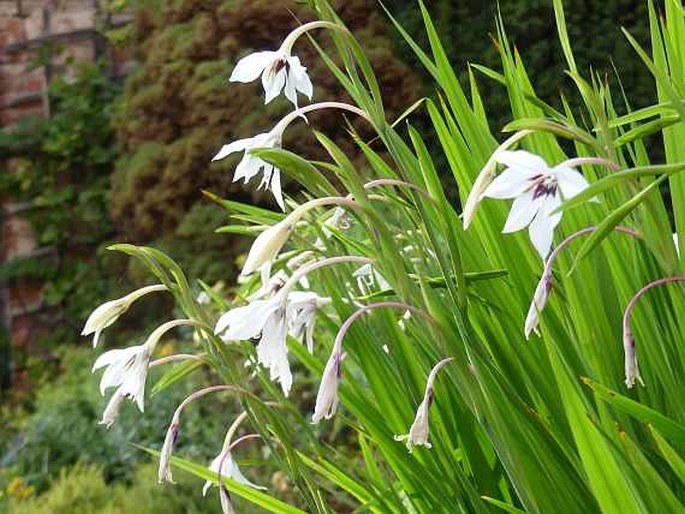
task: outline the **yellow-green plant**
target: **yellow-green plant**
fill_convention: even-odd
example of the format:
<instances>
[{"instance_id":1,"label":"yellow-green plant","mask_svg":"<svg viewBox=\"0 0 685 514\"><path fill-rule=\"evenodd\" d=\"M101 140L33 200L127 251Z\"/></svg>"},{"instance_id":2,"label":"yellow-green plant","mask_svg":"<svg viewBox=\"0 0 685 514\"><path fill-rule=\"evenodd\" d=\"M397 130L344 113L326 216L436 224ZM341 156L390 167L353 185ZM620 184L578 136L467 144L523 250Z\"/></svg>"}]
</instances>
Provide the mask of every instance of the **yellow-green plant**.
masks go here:
<instances>
[{"instance_id":1,"label":"yellow-green plant","mask_svg":"<svg viewBox=\"0 0 685 514\"><path fill-rule=\"evenodd\" d=\"M425 5L418 3L431 49L421 49L397 23L396 27L435 81L435 94L408 108L401 120L385 119L381 89L363 49L324 0L315 0L319 20L301 25L278 51L246 55L232 78L241 82L262 78L267 101L283 90L294 105L309 93L305 70L295 56L306 35L347 92L352 104L300 106L278 129L224 147L214 158L245 150L236 172L245 182L259 183L280 198L279 173L286 173L305 188L300 198L284 198L282 214L215 197L235 221L220 232L258 235L247 258L242 286L235 298L224 299L203 284L203 296L168 256L151 248L117 245L113 248L138 257L175 298L186 323L193 323L201 353L146 361L153 365L186 359L162 380L167 385L203 363L215 371L217 385L189 396L184 408L216 391L231 391L245 412L233 422L211 467L173 456L174 440L183 426L179 408L172 419L162 453L161 480L171 481L170 464L217 483L224 512L231 512L230 491L274 512L434 512L629 513L682 512L685 498L685 410L680 406L683 389L683 263L674 244L671 211L681 246L685 230L684 69L685 13L680 2L668 1L662 19L650 4L651 53L626 36L655 78L660 103L636 112L618 102L602 77L578 70L566 30L561 0L554 1L558 33L576 95L563 98L560 111L535 95L534 84L498 19L497 43L503 63L500 71L473 65L473 70L500 84L510 101L512 120L503 130L515 134L507 139L490 126L474 73L466 92L457 80ZM331 107L364 119L376 135L368 140L349 130L368 162L356 166L328 136L311 128L331 159L312 163L281 147L281 132L312 110ZM295 507L248 480L237 467L242 445L248 442L269 448L261 464L286 473L301 502ZM426 109L459 190L460 203L448 199L422 133L411 124L415 109ZM102 386L139 392L146 375L139 358L127 361L118 352L102 379ZM343 429L358 439L358 456L335 450ZM648 136L661 137L664 161L652 162L643 141ZM315 401L312 382L290 372L295 363L321 382ZM329 32L332 47L320 46L319 31ZM316 318L326 325L319 337L312 337ZM249 421L254 432L240 436L241 425ZM310 413L298 407L308 393ZM514 234L528 225L530 236Z\"/></svg>"}]
</instances>

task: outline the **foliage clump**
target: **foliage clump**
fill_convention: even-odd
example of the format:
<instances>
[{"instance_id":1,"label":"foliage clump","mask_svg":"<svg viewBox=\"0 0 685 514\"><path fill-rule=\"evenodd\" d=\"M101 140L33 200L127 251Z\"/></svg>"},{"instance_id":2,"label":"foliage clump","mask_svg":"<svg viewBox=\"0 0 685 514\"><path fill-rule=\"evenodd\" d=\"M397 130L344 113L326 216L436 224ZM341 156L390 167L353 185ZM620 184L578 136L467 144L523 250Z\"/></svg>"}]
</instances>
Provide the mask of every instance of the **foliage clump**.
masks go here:
<instances>
[{"instance_id":1,"label":"foliage clump","mask_svg":"<svg viewBox=\"0 0 685 514\"><path fill-rule=\"evenodd\" d=\"M7 261L0 266L0 277L15 284L45 283L45 303L58 312L59 329L51 334L53 339L72 338L90 306L105 294L109 286L104 271L108 261L98 254L103 245L116 232L107 214L108 188L116 151L111 119L113 102L120 88L104 74L100 66L87 65L80 68L73 81L55 80L47 90L51 112L48 118L32 117L22 120L16 127L0 132L0 158L15 158L16 165L11 172L2 174L0 181L0 195L30 208L21 214L30 220L42 251L32 255Z\"/></svg>"},{"instance_id":2,"label":"foliage clump","mask_svg":"<svg viewBox=\"0 0 685 514\"><path fill-rule=\"evenodd\" d=\"M313 15L298 2L274 3L268 0L199 2L186 0L169 3L158 12L140 6L136 12L134 39L140 64L127 80L124 95L115 121L118 141L122 152L112 183L110 211L119 229L126 238L135 241L156 239L185 240L194 259L193 240L182 235L191 219L197 219L196 203L203 202L199 190L206 189L239 200L261 200L255 188L238 188L230 183L236 159L211 165L210 159L224 142L266 131L291 108L283 99L277 99L266 113L258 94L260 84L244 84L228 88L228 78L236 61L251 51L277 48L282 38L302 20L311 20ZM338 2L341 15L359 35L370 51L370 57L386 94L385 102L389 119L397 116L419 95L420 83L409 67L395 56L392 40L386 35L387 23L377 6L362 0ZM311 45L303 38L296 49L315 83L314 100L320 101L347 97ZM326 133L347 150L354 150L341 115L315 113L308 117L311 126ZM290 127L284 146L303 155L321 157L320 149L304 122ZM222 245L224 257L241 249L225 240ZM208 233L214 226L203 225L194 234ZM208 280L227 275L224 268L222 276L204 275ZM326 41L326 34L318 33L317 39Z\"/></svg>"}]
</instances>

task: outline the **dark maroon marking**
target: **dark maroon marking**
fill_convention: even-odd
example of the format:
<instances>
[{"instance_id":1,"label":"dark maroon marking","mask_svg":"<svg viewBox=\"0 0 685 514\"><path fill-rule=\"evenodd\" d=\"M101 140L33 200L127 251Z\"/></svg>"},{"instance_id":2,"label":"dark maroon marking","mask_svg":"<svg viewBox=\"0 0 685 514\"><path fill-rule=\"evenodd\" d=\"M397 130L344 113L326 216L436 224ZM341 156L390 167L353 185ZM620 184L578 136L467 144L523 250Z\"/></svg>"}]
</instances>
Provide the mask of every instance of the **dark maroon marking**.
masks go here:
<instances>
[{"instance_id":1,"label":"dark maroon marking","mask_svg":"<svg viewBox=\"0 0 685 514\"><path fill-rule=\"evenodd\" d=\"M555 196L557 189L557 183L552 184L548 184L543 181L535 187L533 194L533 200L543 196Z\"/></svg>"}]
</instances>

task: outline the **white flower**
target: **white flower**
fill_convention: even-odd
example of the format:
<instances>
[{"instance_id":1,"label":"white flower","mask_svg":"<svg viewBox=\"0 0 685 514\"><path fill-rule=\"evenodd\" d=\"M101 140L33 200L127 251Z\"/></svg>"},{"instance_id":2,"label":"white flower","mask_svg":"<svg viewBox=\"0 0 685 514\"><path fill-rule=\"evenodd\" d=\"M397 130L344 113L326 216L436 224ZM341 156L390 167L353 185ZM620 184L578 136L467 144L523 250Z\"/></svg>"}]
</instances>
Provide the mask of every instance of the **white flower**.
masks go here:
<instances>
[{"instance_id":1,"label":"white flower","mask_svg":"<svg viewBox=\"0 0 685 514\"><path fill-rule=\"evenodd\" d=\"M286 339L288 332L299 338L304 331L309 346L314 324L315 309L329 303L329 299L320 297L312 292L292 292L285 298L279 294L267 300L256 300L247 305L235 308L222 315L216 324L215 333L226 341L246 340L260 337L257 347L257 361L270 371L270 379L280 383L284 394L288 396L292 383L292 374L289 366Z\"/></svg>"},{"instance_id":2,"label":"white flower","mask_svg":"<svg viewBox=\"0 0 685 514\"><path fill-rule=\"evenodd\" d=\"M257 489L265 490L266 488L255 484L246 479L243 475L235 462L233 461L230 450L224 450L210 463L209 469L213 472L217 473L218 478L229 478L241 484ZM213 484L213 480L207 480L203 487L203 496L205 496Z\"/></svg>"},{"instance_id":3,"label":"white flower","mask_svg":"<svg viewBox=\"0 0 685 514\"><path fill-rule=\"evenodd\" d=\"M537 328L539 324L539 314L544 308L547 302L552 285L552 274L544 273L537 285L534 294L525 322L524 331L526 339L528 339L532 331L538 332Z\"/></svg>"},{"instance_id":4,"label":"white flower","mask_svg":"<svg viewBox=\"0 0 685 514\"><path fill-rule=\"evenodd\" d=\"M81 333L81 335L87 336L94 333L93 347L97 346L99 338L103 330L113 324L122 314L126 312L135 301L141 297L151 292L167 290L164 285L159 284L145 287L136 290L121 298L106 302L96 308L89 316Z\"/></svg>"},{"instance_id":5,"label":"white flower","mask_svg":"<svg viewBox=\"0 0 685 514\"><path fill-rule=\"evenodd\" d=\"M107 366L100 383L100 390L103 396L107 388L120 386L115 395L128 398L136 402L141 412L144 411L144 394L150 355L150 350L147 344L121 349L115 349L102 354L93 365L92 371Z\"/></svg>"},{"instance_id":6,"label":"white flower","mask_svg":"<svg viewBox=\"0 0 685 514\"><path fill-rule=\"evenodd\" d=\"M106 408L101 423L110 426L114 421L122 400L126 398L136 402L141 412L144 412L144 399L145 387L151 356L159 340L163 334L172 328L182 325L195 324L191 319L177 319L165 323L156 328L148 337L144 344L123 349L115 349L104 353L96 360L92 368L93 372L103 367L107 367L101 378L100 390L103 395L108 388L119 386Z\"/></svg>"},{"instance_id":7,"label":"white flower","mask_svg":"<svg viewBox=\"0 0 685 514\"><path fill-rule=\"evenodd\" d=\"M353 275L357 280L358 288L365 294L370 294L376 286L381 292L392 288L386 279L370 264L365 264L356 270Z\"/></svg>"},{"instance_id":8,"label":"white flower","mask_svg":"<svg viewBox=\"0 0 685 514\"><path fill-rule=\"evenodd\" d=\"M272 264L292 233L294 225L287 217L285 219L266 229L255 239L251 247L240 275L247 276L259 270L261 272L262 284L267 284L270 275Z\"/></svg>"},{"instance_id":9,"label":"white flower","mask_svg":"<svg viewBox=\"0 0 685 514\"><path fill-rule=\"evenodd\" d=\"M99 422L99 424L104 425L108 430L115 423L122 403L125 397L120 386L111 397L103 413L102 418Z\"/></svg>"},{"instance_id":10,"label":"white flower","mask_svg":"<svg viewBox=\"0 0 685 514\"><path fill-rule=\"evenodd\" d=\"M290 323L290 332L293 337L302 340L303 334L309 352L312 353L313 349L313 335L315 326L317 310L331 303L331 298L321 297L311 292L306 292L296 291L289 294L289 301L293 307L293 314Z\"/></svg>"},{"instance_id":11,"label":"white flower","mask_svg":"<svg viewBox=\"0 0 685 514\"><path fill-rule=\"evenodd\" d=\"M262 83L265 93L265 105L270 102L284 90L286 97L297 107L297 92L302 93L311 100L313 93L313 87L306 69L301 63L298 57L291 55L288 43L284 43L278 51L262 51L253 53L242 58L235 66L229 80L233 82L249 83L255 80L261 75Z\"/></svg>"},{"instance_id":12,"label":"white flower","mask_svg":"<svg viewBox=\"0 0 685 514\"><path fill-rule=\"evenodd\" d=\"M270 190L279 206L283 211L285 209L281 186L280 169L260 158L251 154L249 150L260 148L281 148L282 132L278 125L270 132L258 134L252 137L237 140L223 146L211 161L220 160L235 152L245 151L243 157L237 166L233 178L233 182L243 179L246 184L255 176L262 172L263 175L260 188Z\"/></svg>"},{"instance_id":13,"label":"white flower","mask_svg":"<svg viewBox=\"0 0 685 514\"><path fill-rule=\"evenodd\" d=\"M408 434L395 436L395 440L399 441L406 440L406 446L411 453L413 446L422 445L429 449L432 445L428 442L429 432L428 414L433 401L433 385L438 371L446 364L452 361L453 357L442 360L435 365L429 374L427 381L423 399L416 412L415 420L411 426Z\"/></svg>"},{"instance_id":14,"label":"white flower","mask_svg":"<svg viewBox=\"0 0 685 514\"><path fill-rule=\"evenodd\" d=\"M316 424L322 419L330 419L334 414L337 408L338 402L338 389L341 377L342 369L342 362L346 355L334 349L324 369L316 400L312 423Z\"/></svg>"},{"instance_id":15,"label":"white flower","mask_svg":"<svg viewBox=\"0 0 685 514\"><path fill-rule=\"evenodd\" d=\"M568 200L589 186L584 177L574 169L563 164L550 168L541 157L523 150L516 151L500 151L494 159L508 167L489 184L482 194L482 197L505 199L515 198L503 231L505 233L515 232L528 226L531 240L535 248L543 259L547 256L551 248L554 230L561 220L562 213L551 213L561 204L562 198Z\"/></svg>"}]
</instances>

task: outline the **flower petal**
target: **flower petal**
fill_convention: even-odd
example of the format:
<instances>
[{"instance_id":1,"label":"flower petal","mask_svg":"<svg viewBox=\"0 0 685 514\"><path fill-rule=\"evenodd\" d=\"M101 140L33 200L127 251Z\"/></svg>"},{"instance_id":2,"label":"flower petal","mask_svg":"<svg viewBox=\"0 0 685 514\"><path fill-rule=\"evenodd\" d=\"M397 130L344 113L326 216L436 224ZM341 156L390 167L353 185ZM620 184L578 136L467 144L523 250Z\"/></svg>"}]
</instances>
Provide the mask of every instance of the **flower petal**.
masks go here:
<instances>
[{"instance_id":1,"label":"flower petal","mask_svg":"<svg viewBox=\"0 0 685 514\"><path fill-rule=\"evenodd\" d=\"M509 168L513 168L528 173L530 177L542 174L548 174L550 169L546 162L540 156L524 150L517 150L513 151L507 150L503 150L494 154L494 159L498 162L505 165Z\"/></svg>"},{"instance_id":2,"label":"flower petal","mask_svg":"<svg viewBox=\"0 0 685 514\"><path fill-rule=\"evenodd\" d=\"M502 232L509 233L518 231L529 225L539 210L540 206L540 202L535 199L532 191L528 191L515 198L512 207Z\"/></svg>"},{"instance_id":3,"label":"flower petal","mask_svg":"<svg viewBox=\"0 0 685 514\"><path fill-rule=\"evenodd\" d=\"M107 366L119 361L124 362L131 356L138 352L142 346L133 346L125 349L116 349L110 350L99 356L92 368L92 372L102 367Z\"/></svg>"},{"instance_id":4,"label":"flower petal","mask_svg":"<svg viewBox=\"0 0 685 514\"><path fill-rule=\"evenodd\" d=\"M257 337L262 330L266 321L278 307L278 302L270 300L256 300L248 305L232 309L221 316L218 321L215 328L215 333L219 335L226 340L245 340Z\"/></svg>"},{"instance_id":5,"label":"flower petal","mask_svg":"<svg viewBox=\"0 0 685 514\"><path fill-rule=\"evenodd\" d=\"M256 136L254 137L239 139L228 144L222 146L218 153L212 158L212 161L220 160L235 152L242 151L253 146Z\"/></svg>"},{"instance_id":6,"label":"flower petal","mask_svg":"<svg viewBox=\"0 0 685 514\"><path fill-rule=\"evenodd\" d=\"M277 203L281 209L281 210L285 211L284 199L282 193L280 171L278 168L274 167L272 176L271 181L271 190Z\"/></svg>"},{"instance_id":7,"label":"flower petal","mask_svg":"<svg viewBox=\"0 0 685 514\"><path fill-rule=\"evenodd\" d=\"M561 218L561 212L549 217L549 213L561 204L558 195L545 197L544 205L540 206L538 213L529 226L529 235L534 246L542 258L545 259L549 253L552 243L554 230Z\"/></svg>"},{"instance_id":8,"label":"flower petal","mask_svg":"<svg viewBox=\"0 0 685 514\"><path fill-rule=\"evenodd\" d=\"M234 68L229 79L230 82L239 82L246 83L251 82L258 78L263 72L278 56L278 52L272 51L262 51L250 54L240 59Z\"/></svg>"},{"instance_id":9,"label":"flower petal","mask_svg":"<svg viewBox=\"0 0 685 514\"><path fill-rule=\"evenodd\" d=\"M265 93L265 104L269 103L279 95L285 84L286 80L286 69L284 67L274 75L266 71L262 76L262 82Z\"/></svg>"},{"instance_id":10,"label":"flower petal","mask_svg":"<svg viewBox=\"0 0 685 514\"><path fill-rule=\"evenodd\" d=\"M558 186L564 199L567 200L571 198L589 186L588 182L583 175L574 169L569 167L558 167L552 170L558 181Z\"/></svg>"},{"instance_id":11,"label":"flower petal","mask_svg":"<svg viewBox=\"0 0 685 514\"><path fill-rule=\"evenodd\" d=\"M500 199L514 198L522 194L531 184L532 175L520 169L512 168L508 168L495 178L482 193L481 197L486 197Z\"/></svg>"},{"instance_id":12,"label":"flower petal","mask_svg":"<svg viewBox=\"0 0 685 514\"><path fill-rule=\"evenodd\" d=\"M295 56L290 58L291 74L290 78L297 90L306 96L311 100L313 93L313 87L311 81L307 72L307 68L301 65L299 58Z\"/></svg>"}]
</instances>

